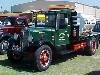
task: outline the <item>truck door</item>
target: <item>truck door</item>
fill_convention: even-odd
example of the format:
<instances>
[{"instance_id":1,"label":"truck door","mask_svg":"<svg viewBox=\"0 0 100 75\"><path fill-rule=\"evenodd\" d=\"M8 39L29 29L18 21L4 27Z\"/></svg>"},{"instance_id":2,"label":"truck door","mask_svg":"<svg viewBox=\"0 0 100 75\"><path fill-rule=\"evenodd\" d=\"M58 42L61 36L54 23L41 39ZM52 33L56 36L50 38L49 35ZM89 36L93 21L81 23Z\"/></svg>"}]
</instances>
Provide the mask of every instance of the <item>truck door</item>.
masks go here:
<instances>
[{"instance_id":1,"label":"truck door","mask_svg":"<svg viewBox=\"0 0 100 75\"><path fill-rule=\"evenodd\" d=\"M57 26L56 27L57 29L55 35L55 45L58 46L65 45L71 43L69 41L70 29L70 25L68 25L68 18L67 14L61 13L62 14L58 14L57 17L56 24Z\"/></svg>"}]
</instances>

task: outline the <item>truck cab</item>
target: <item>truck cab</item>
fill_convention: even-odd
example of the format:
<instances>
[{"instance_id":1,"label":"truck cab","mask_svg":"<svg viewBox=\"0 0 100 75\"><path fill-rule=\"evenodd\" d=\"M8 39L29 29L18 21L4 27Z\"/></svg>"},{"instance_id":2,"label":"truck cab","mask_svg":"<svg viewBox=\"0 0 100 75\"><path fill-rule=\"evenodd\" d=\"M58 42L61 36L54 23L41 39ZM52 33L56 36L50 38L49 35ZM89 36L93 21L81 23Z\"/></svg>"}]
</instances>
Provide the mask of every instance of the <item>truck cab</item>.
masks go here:
<instances>
[{"instance_id":1,"label":"truck cab","mask_svg":"<svg viewBox=\"0 0 100 75\"><path fill-rule=\"evenodd\" d=\"M33 36L34 40L38 41L41 39L42 39L53 44L55 46L57 46L55 47L59 49L56 50L61 49L58 47L62 47L62 46L66 47L66 46L76 42L77 40L78 42L79 34L79 26L77 24L77 12L75 11L72 12L72 10L68 9L67 10L65 9L61 10L51 10L47 12L39 12L34 15L34 19L33 19L35 26L35 28L34 29L30 28L29 31L32 35L32 38ZM37 33L39 36L36 37L35 33ZM41 36L42 34L42 38Z\"/></svg>"},{"instance_id":2,"label":"truck cab","mask_svg":"<svg viewBox=\"0 0 100 75\"><path fill-rule=\"evenodd\" d=\"M84 35L80 36L79 35L79 26L77 24L77 12L70 9L62 9L58 10L54 10L35 12L33 14L33 20L35 27L32 26L26 29L26 28L22 31L21 35L17 34L19 36L16 38L12 37L10 40L9 50L7 52L8 59L12 62L18 62L25 58L29 58L28 57L34 60L34 66L37 70L42 71L44 71L48 69L52 61L52 57L56 55L57 54L63 54L63 55L68 53L77 51L78 52L82 50L88 54L91 55L95 54L96 50L96 44L95 39L91 36Z\"/></svg>"}]
</instances>

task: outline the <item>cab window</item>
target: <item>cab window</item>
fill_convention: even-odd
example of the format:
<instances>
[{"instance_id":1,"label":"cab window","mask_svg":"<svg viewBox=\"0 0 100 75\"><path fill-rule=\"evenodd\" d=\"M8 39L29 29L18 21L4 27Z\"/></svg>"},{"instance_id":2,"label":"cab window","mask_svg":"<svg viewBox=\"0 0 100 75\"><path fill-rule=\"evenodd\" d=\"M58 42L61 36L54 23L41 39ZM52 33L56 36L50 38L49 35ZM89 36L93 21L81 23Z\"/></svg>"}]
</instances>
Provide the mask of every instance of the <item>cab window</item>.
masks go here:
<instances>
[{"instance_id":1,"label":"cab window","mask_svg":"<svg viewBox=\"0 0 100 75\"><path fill-rule=\"evenodd\" d=\"M11 24L10 20L6 18L7 19L4 19L2 24L5 25L11 25Z\"/></svg>"},{"instance_id":2,"label":"cab window","mask_svg":"<svg viewBox=\"0 0 100 75\"><path fill-rule=\"evenodd\" d=\"M56 25L56 15L54 14L47 14L46 23L47 26L51 27L55 27Z\"/></svg>"},{"instance_id":3,"label":"cab window","mask_svg":"<svg viewBox=\"0 0 100 75\"><path fill-rule=\"evenodd\" d=\"M68 24L68 19L66 14L58 14L57 17L57 24L59 25L59 29L64 29Z\"/></svg>"}]
</instances>

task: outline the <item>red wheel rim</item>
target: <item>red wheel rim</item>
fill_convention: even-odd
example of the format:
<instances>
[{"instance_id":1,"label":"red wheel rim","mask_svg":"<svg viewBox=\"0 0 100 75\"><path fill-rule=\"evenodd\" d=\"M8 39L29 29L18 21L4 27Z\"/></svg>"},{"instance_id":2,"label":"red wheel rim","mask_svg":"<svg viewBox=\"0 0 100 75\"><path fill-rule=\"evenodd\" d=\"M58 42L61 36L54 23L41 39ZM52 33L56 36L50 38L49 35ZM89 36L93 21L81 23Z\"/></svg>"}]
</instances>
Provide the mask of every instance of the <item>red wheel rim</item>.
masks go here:
<instances>
[{"instance_id":1,"label":"red wheel rim","mask_svg":"<svg viewBox=\"0 0 100 75\"><path fill-rule=\"evenodd\" d=\"M44 51L43 49L40 55L40 64L44 67L48 66L50 58L50 54L48 50L44 49Z\"/></svg>"},{"instance_id":2,"label":"red wheel rim","mask_svg":"<svg viewBox=\"0 0 100 75\"><path fill-rule=\"evenodd\" d=\"M96 52L96 41L92 41L92 49L93 53Z\"/></svg>"}]
</instances>

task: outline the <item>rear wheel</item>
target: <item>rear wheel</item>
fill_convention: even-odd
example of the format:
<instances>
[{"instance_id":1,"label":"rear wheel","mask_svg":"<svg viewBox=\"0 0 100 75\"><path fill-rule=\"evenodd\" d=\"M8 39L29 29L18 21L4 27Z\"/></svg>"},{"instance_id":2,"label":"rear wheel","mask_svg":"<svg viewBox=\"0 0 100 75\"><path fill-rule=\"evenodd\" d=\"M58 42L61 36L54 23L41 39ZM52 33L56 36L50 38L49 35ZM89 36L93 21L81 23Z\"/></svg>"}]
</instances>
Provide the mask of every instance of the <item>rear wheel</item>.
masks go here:
<instances>
[{"instance_id":1,"label":"rear wheel","mask_svg":"<svg viewBox=\"0 0 100 75\"><path fill-rule=\"evenodd\" d=\"M96 46L97 50L99 46L99 39L97 37L96 42L96 44L97 48Z\"/></svg>"},{"instance_id":2,"label":"rear wheel","mask_svg":"<svg viewBox=\"0 0 100 75\"><path fill-rule=\"evenodd\" d=\"M52 52L50 47L46 45L44 45L42 46L35 51L35 61L34 59L35 64L36 65L34 65L36 69L40 71L44 71L48 69L51 63L52 59Z\"/></svg>"},{"instance_id":3,"label":"rear wheel","mask_svg":"<svg viewBox=\"0 0 100 75\"><path fill-rule=\"evenodd\" d=\"M97 45L96 39L91 39L93 40L89 40L87 43L87 48L86 46L85 53L86 55L90 55L90 56L95 54L96 52L97 47L96 49Z\"/></svg>"}]
</instances>

